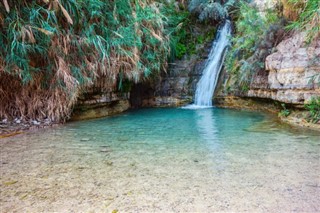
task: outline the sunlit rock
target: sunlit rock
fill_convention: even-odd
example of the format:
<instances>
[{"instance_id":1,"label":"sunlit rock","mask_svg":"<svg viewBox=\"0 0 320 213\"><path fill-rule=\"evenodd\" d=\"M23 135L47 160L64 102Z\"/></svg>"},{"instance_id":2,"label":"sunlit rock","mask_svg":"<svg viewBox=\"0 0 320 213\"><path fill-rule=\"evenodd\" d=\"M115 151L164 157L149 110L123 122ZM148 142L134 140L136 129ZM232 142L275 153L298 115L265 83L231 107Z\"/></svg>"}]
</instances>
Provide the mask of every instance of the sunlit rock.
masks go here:
<instances>
[{"instance_id":1,"label":"sunlit rock","mask_svg":"<svg viewBox=\"0 0 320 213\"><path fill-rule=\"evenodd\" d=\"M308 101L310 101L312 97L320 97L320 91L319 87L320 83L320 40L317 40L307 45L305 34L301 33L298 33L293 36L281 42L276 48L277 52L270 55L266 58L265 66L267 71L269 71L267 78L268 88L251 88L248 92L247 96L251 97L268 98L286 103L297 104L303 104Z\"/></svg>"}]
</instances>

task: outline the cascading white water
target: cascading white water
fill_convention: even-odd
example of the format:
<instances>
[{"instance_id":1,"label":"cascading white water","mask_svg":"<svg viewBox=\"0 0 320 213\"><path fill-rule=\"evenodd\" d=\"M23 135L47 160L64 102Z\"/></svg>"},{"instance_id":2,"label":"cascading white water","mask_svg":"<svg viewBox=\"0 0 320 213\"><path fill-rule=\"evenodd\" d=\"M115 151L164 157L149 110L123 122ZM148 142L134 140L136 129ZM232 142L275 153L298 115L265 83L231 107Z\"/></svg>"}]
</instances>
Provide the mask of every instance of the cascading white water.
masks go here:
<instances>
[{"instance_id":1,"label":"cascading white water","mask_svg":"<svg viewBox=\"0 0 320 213\"><path fill-rule=\"evenodd\" d=\"M227 20L221 29L220 28L214 41L213 46L208 57L202 76L200 80L197 85L195 97L194 106L207 107L212 106L212 97L216 86L220 71L222 67L225 55L226 49L229 43L229 37L231 33L231 24L229 20Z\"/></svg>"}]
</instances>

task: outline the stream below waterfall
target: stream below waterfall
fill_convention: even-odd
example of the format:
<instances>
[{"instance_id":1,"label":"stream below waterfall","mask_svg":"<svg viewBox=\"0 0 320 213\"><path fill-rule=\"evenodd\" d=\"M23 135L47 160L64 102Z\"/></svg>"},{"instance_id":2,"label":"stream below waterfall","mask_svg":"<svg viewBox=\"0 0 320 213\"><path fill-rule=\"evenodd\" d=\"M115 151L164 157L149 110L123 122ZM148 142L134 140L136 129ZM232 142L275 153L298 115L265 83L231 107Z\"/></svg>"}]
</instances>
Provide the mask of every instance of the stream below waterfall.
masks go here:
<instances>
[{"instance_id":1,"label":"stream below waterfall","mask_svg":"<svg viewBox=\"0 0 320 213\"><path fill-rule=\"evenodd\" d=\"M0 139L0 162L1 168L0 183L1 187L0 212L111 212L116 210L120 212L238 212L320 212L320 146L319 133L299 130L276 122L274 118L267 114L214 108L196 110L175 108L142 109L107 118L69 123L60 127L27 133L8 138Z\"/></svg>"}]
</instances>

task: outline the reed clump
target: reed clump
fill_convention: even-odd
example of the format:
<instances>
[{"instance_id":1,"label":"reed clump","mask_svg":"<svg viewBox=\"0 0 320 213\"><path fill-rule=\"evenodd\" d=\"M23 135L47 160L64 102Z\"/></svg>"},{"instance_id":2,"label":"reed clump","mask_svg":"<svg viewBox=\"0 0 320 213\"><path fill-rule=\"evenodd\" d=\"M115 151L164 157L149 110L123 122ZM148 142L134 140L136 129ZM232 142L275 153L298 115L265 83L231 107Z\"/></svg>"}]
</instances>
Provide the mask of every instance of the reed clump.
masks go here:
<instances>
[{"instance_id":1,"label":"reed clump","mask_svg":"<svg viewBox=\"0 0 320 213\"><path fill-rule=\"evenodd\" d=\"M138 0L134 1L122 0L115 1L85 0L74 1L66 0L47 0L27 1L1 0L4 7L0 6L0 96L0 118L6 118L19 117L33 119L49 118L57 122L66 120L70 114L79 94L93 86L100 79L105 79L104 90L111 90L120 85L122 81L128 80L134 82L139 82L166 68L166 62L170 52L170 37L177 29L179 23L171 22L167 16L168 10L175 6L171 3L159 1Z\"/></svg>"}]
</instances>

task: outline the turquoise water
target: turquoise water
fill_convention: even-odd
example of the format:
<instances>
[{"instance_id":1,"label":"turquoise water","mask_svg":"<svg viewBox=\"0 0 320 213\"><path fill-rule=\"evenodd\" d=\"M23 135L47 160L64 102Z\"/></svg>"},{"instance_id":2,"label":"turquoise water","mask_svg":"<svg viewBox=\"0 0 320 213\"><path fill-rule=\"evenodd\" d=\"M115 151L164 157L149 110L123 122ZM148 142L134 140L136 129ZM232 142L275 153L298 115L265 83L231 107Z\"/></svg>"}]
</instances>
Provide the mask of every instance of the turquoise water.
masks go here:
<instances>
[{"instance_id":1,"label":"turquoise water","mask_svg":"<svg viewBox=\"0 0 320 213\"><path fill-rule=\"evenodd\" d=\"M24 134L0 140L1 156L0 160L1 170L0 182L1 186L0 205L2 212L24 211L35 212L111 212L115 210L122 212L226 212L234 211L239 212L247 211L252 212L320 212L320 136L318 132L302 131L279 123L273 118L266 114L214 108L196 110L175 108L145 109L125 113L114 117L71 123L56 128Z\"/></svg>"}]
</instances>

